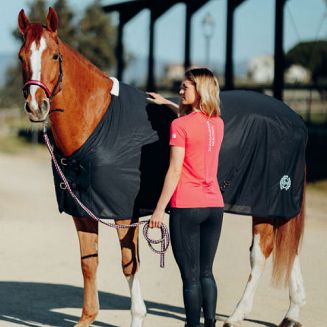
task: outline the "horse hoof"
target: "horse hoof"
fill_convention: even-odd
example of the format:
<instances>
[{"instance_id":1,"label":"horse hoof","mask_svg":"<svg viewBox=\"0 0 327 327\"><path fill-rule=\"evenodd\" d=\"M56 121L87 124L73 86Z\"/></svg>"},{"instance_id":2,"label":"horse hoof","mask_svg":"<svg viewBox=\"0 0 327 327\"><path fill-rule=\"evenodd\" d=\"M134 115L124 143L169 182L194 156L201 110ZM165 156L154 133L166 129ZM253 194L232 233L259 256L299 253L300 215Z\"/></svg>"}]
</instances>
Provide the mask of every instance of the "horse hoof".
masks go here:
<instances>
[{"instance_id":1,"label":"horse hoof","mask_svg":"<svg viewBox=\"0 0 327 327\"><path fill-rule=\"evenodd\" d=\"M282 322L280 323L278 327L303 327L301 326L303 325L298 322L289 318L284 318Z\"/></svg>"},{"instance_id":2,"label":"horse hoof","mask_svg":"<svg viewBox=\"0 0 327 327\"><path fill-rule=\"evenodd\" d=\"M73 326L76 327L87 327L92 326L90 325L94 322L92 321L80 321L75 325Z\"/></svg>"},{"instance_id":3,"label":"horse hoof","mask_svg":"<svg viewBox=\"0 0 327 327\"><path fill-rule=\"evenodd\" d=\"M143 322L146 315L138 317L133 317L130 327L141 327L143 326Z\"/></svg>"},{"instance_id":4,"label":"horse hoof","mask_svg":"<svg viewBox=\"0 0 327 327\"><path fill-rule=\"evenodd\" d=\"M223 327L240 327L241 325L241 324L233 322L225 322L223 325Z\"/></svg>"},{"instance_id":5,"label":"horse hoof","mask_svg":"<svg viewBox=\"0 0 327 327\"><path fill-rule=\"evenodd\" d=\"M94 321L96 320L97 314L98 312L94 313L96 314L88 314L90 315L83 314L83 315L78 322L74 327L87 327L91 326Z\"/></svg>"}]
</instances>

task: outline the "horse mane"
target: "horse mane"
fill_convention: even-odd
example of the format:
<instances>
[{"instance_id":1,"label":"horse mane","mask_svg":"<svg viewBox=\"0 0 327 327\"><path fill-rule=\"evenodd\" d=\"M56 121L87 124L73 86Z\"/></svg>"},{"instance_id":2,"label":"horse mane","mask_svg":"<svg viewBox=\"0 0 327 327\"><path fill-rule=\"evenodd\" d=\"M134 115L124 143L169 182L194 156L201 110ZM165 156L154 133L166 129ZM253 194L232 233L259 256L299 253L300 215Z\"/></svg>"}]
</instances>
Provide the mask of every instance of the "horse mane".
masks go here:
<instances>
[{"instance_id":1,"label":"horse mane","mask_svg":"<svg viewBox=\"0 0 327 327\"><path fill-rule=\"evenodd\" d=\"M77 59L78 61L89 69L98 74L108 79L109 77L108 75L101 70L94 64L89 60L86 58L75 49L68 44L58 38L59 42L59 46L63 46L70 51L70 54L75 57L76 61Z\"/></svg>"},{"instance_id":2,"label":"horse mane","mask_svg":"<svg viewBox=\"0 0 327 327\"><path fill-rule=\"evenodd\" d=\"M109 78L109 76L101 70L95 65L90 61L87 59L75 49L68 44L58 38L59 45L62 45L68 49L78 62L82 63L86 67L99 75L101 75L106 78ZM32 39L38 44L39 44L44 30L48 31L47 27L44 25L40 23L32 23L30 26L30 31Z\"/></svg>"}]
</instances>

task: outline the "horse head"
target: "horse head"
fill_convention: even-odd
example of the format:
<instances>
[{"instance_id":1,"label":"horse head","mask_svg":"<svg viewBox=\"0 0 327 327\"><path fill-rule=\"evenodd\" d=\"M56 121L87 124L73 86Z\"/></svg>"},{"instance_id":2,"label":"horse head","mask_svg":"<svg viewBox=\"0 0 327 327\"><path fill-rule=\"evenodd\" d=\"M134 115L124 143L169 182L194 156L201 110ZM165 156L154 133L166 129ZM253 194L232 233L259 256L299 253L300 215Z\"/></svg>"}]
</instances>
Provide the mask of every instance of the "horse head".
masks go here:
<instances>
[{"instance_id":1,"label":"horse head","mask_svg":"<svg viewBox=\"0 0 327 327\"><path fill-rule=\"evenodd\" d=\"M59 42L57 34L58 22L58 18L54 9L50 7L46 20L46 26L39 23L31 23L22 8L19 14L18 19L18 24L19 30L23 36L24 42L19 52L19 57L22 66L23 80L23 92L25 100L24 108L31 122L41 122L45 121L50 111L50 103L53 97L61 90L62 70L62 58L59 47Z\"/></svg>"}]
</instances>

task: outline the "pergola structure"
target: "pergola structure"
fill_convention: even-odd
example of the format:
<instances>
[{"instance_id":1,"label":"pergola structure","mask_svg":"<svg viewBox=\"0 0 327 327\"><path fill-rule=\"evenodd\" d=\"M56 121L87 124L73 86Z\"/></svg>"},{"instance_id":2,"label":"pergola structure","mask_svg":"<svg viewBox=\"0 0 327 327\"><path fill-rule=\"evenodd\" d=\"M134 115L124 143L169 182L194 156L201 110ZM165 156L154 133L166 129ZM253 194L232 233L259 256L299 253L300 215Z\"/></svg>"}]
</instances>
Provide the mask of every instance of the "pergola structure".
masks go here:
<instances>
[{"instance_id":1,"label":"pergola structure","mask_svg":"<svg viewBox=\"0 0 327 327\"><path fill-rule=\"evenodd\" d=\"M103 6L103 10L107 13L118 12L119 16L118 36L116 52L117 60L117 78L122 80L124 67L124 51L123 38L124 28L127 23L140 12L145 9L150 10L150 24L148 65L147 90L156 90L154 71L154 64L155 60L154 55L154 34L155 24L158 18L168 11L171 7L178 3L184 3L186 8L185 31L184 58L184 66L186 70L192 63L191 54L191 21L194 13L211 0L134 0L112 5ZM284 80L283 76L284 72L283 34L284 21L284 8L287 0L275 0L275 51L274 56L275 62L274 71L273 94L277 99L282 99L282 95L284 86ZM233 56L234 17L235 11L240 4L248 0L227 0L227 18L226 41L225 83L224 89L234 89Z\"/></svg>"}]
</instances>

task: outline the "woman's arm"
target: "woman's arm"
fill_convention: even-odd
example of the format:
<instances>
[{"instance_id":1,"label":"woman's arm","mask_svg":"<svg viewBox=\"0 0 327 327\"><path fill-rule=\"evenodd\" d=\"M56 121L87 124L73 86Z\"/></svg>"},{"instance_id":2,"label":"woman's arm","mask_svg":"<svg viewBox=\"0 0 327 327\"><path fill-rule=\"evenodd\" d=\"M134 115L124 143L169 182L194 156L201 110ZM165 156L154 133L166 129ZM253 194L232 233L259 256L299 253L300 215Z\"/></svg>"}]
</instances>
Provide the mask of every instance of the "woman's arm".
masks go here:
<instances>
[{"instance_id":1,"label":"woman's arm","mask_svg":"<svg viewBox=\"0 0 327 327\"><path fill-rule=\"evenodd\" d=\"M170 155L170 162L168 170L165 179L162 191L155 210L154 211L149 222L149 228L159 228L164 219L165 209L169 202L175 190L179 180L182 170L185 152L185 148L175 146L171 146Z\"/></svg>"},{"instance_id":2,"label":"woman's arm","mask_svg":"<svg viewBox=\"0 0 327 327\"><path fill-rule=\"evenodd\" d=\"M147 98L147 100L153 103L160 105L165 105L169 107L172 111L178 115L179 113L179 105L165 98L159 94L154 92L147 92L148 96L149 95L151 96Z\"/></svg>"}]
</instances>

